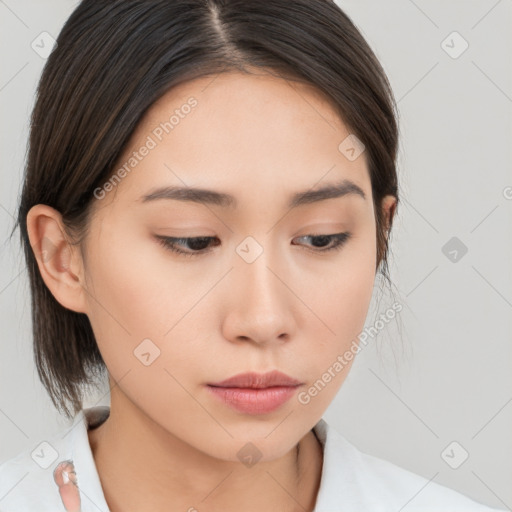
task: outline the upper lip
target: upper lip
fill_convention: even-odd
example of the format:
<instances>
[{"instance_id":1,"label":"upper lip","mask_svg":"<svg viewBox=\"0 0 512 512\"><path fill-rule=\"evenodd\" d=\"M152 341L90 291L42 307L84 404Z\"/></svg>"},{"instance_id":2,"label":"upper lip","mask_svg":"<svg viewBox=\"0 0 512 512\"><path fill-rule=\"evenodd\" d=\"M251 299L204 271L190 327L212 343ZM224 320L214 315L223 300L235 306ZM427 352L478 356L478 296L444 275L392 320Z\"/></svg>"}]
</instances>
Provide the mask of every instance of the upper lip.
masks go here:
<instances>
[{"instance_id":1,"label":"upper lip","mask_svg":"<svg viewBox=\"0 0 512 512\"><path fill-rule=\"evenodd\" d=\"M222 387L253 388L257 389L278 386L297 386L303 383L279 371L275 370L266 373L260 374L252 372L239 374L217 383L210 383L209 386Z\"/></svg>"}]
</instances>

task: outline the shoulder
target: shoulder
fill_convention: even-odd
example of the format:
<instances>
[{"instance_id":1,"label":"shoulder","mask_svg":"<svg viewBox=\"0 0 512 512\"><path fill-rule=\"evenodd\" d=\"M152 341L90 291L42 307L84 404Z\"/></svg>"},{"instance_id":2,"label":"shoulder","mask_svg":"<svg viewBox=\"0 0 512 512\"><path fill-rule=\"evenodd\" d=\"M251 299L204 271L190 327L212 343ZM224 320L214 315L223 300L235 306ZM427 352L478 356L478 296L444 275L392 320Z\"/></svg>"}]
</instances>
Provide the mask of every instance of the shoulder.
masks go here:
<instances>
[{"instance_id":1,"label":"shoulder","mask_svg":"<svg viewBox=\"0 0 512 512\"><path fill-rule=\"evenodd\" d=\"M335 510L343 505L343 511L354 512L362 510L371 510L377 512L391 511L412 512L497 512L498 510L477 502L458 492L435 482L435 474L430 480L383 459L362 452L351 443L340 433L322 419L315 427L315 433L324 447L324 460L322 477L315 512L325 512Z\"/></svg>"},{"instance_id":2,"label":"shoulder","mask_svg":"<svg viewBox=\"0 0 512 512\"><path fill-rule=\"evenodd\" d=\"M62 504L53 472L59 463L72 457L66 445L65 441L61 436L55 435L47 440L37 441L33 447L26 448L13 457L0 463L0 511L19 512L23 511L36 510L44 511L48 510L61 510Z\"/></svg>"},{"instance_id":3,"label":"shoulder","mask_svg":"<svg viewBox=\"0 0 512 512\"><path fill-rule=\"evenodd\" d=\"M108 510L102 499L88 442L87 427L104 417L104 407L79 411L70 425L44 440L40 440L20 452L15 456L0 463L0 512L51 512L80 509L81 491L86 490L85 498L92 496L103 508L97 506L95 510ZM83 510L93 509L89 502L85 502ZM77 468L81 469L77 477Z\"/></svg>"}]
</instances>

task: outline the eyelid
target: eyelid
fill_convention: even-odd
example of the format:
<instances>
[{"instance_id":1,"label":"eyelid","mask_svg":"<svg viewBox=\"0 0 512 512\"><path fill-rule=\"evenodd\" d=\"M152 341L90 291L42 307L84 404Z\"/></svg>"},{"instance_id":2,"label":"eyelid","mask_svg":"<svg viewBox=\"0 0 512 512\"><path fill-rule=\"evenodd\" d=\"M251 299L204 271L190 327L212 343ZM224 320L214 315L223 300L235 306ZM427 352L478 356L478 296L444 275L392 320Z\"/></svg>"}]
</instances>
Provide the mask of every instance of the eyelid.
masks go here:
<instances>
[{"instance_id":1,"label":"eyelid","mask_svg":"<svg viewBox=\"0 0 512 512\"><path fill-rule=\"evenodd\" d=\"M211 248L198 251L184 251L177 248L176 243L190 240L205 239L218 239L217 237L213 236L202 235L190 237L172 237L168 236L156 235L156 237L160 244L166 249L184 256L197 256L204 255L212 250Z\"/></svg>"},{"instance_id":2,"label":"eyelid","mask_svg":"<svg viewBox=\"0 0 512 512\"><path fill-rule=\"evenodd\" d=\"M310 234L302 235L296 238L318 238L325 237L330 239L335 242L332 246L326 249L321 248L315 249L310 247L306 247L306 250L317 254L328 253L341 249L352 236L350 232L341 232L337 233L332 233L326 234L322 233L318 234Z\"/></svg>"},{"instance_id":3,"label":"eyelid","mask_svg":"<svg viewBox=\"0 0 512 512\"><path fill-rule=\"evenodd\" d=\"M198 256L205 255L213 250L213 248L203 249L196 251L185 251L178 248L178 242L186 242L189 240L202 240L217 239L219 237L202 235L191 237L175 237L156 235L155 236L159 242L164 248L180 255L193 257ZM329 253L341 249L352 236L351 232L341 232L339 233L333 233L307 234L296 237L294 237L299 239L304 238L320 238L324 237L329 239L335 243L327 248L310 248L306 247L305 249L316 254Z\"/></svg>"}]
</instances>

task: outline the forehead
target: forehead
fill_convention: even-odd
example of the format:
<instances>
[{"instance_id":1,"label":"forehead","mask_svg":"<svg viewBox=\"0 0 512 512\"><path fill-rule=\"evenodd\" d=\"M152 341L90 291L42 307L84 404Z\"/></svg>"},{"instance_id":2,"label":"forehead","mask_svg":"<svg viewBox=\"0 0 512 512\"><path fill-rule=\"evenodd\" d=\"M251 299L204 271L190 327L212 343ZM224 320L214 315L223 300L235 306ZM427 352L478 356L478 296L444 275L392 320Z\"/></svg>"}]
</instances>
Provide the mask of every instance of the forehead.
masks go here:
<instances>
[{"instance_id":1,"label":"forehead","mask_svg":"<svg viewBox=\"0 0 512 512\"><path fill-rule=\"evenodd\" d=\"M171 89L152 105L134 131L127 149L118 161L115 168L123 167L129 171L117 186L116 196L120 193L132 203L159 186L187 186L222 190L242 199L236 204L244 205L244 195L284 195L289 199L291 191L308 189L324 184L348 180L370 195L371 189L364 151L357 159L349 160L340 148L351 134L331 104L319 90L310 85L279 78L266 74L255 75L236 72L229 72L185 82Z\"/></svg>"}]
</instances>

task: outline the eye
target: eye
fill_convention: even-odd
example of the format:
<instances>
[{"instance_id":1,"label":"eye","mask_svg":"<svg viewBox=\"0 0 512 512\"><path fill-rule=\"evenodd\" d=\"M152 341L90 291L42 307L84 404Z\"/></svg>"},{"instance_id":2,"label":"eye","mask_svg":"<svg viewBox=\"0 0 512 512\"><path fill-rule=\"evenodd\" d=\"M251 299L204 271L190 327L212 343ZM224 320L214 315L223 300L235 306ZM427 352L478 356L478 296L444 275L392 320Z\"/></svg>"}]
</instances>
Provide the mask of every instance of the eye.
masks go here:
<instances>
[{"instance_id":1,"label":"eye","mask_svg":"<svg viewBox=\"0 0 512 512\"><path fill-rule=\"evenodd\" d=\"M218 238L205 236L184 238L167 237L163 236L157 236L157 238L162 245L167 249L179 254L186 256L197 256L210 251L205 249L211 240L218 240ZM188 245L192 252L183 250L178 247L181 245ZM214 244L218 246L218 243Z\"/></svg>"},{"instance_id":2,"label":"eye","mask_svg":"<svg viewBox=\"0 0 512 512\"><path fill-rule=\"evenodd\" d=\"M176 237L156 236L160 244L169 250L184 256L198 256L211 251L208 247L211 247L211 241L217 241L213 246L219 245L220 241L217 237L202 236L198 237ZM340 249L346 242L350 238L351 234L347 232L333 234L305 235L297 238L300 239L309 239L313 244L314 249L310 249L314 252L321 253ZM188 250L181 249L184 245Z\"/></svg>"},{"instance_id":3,"label":"eye","mask_svg":"<svg viewBox=\"0 0 512 512\"><path fill-rule=\"evenodd\" d=\"M315 235L311 234L298 237L298 239L308 239L313 242L314 247L313 252L322 253L341 249L342 247L350 237L352 233L346 232L331 234L323 234Z\"/></svg>"}]
</instances>

